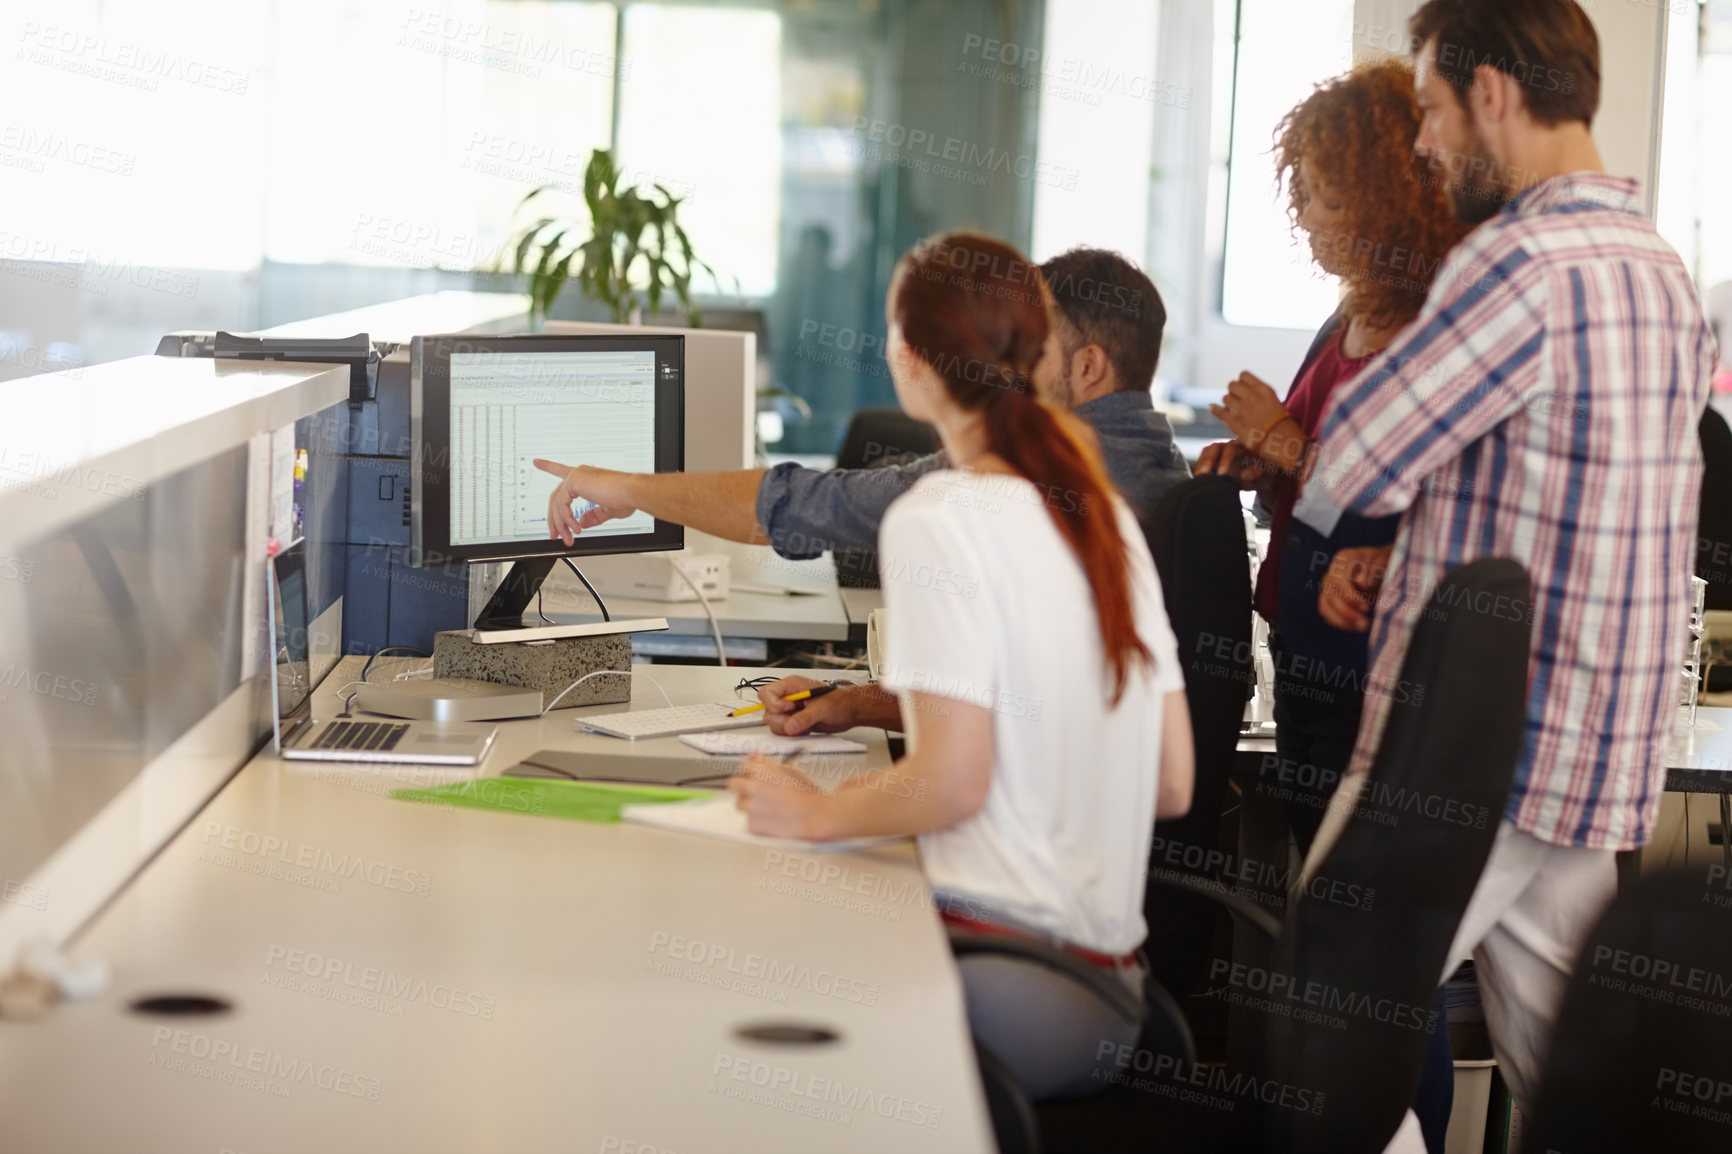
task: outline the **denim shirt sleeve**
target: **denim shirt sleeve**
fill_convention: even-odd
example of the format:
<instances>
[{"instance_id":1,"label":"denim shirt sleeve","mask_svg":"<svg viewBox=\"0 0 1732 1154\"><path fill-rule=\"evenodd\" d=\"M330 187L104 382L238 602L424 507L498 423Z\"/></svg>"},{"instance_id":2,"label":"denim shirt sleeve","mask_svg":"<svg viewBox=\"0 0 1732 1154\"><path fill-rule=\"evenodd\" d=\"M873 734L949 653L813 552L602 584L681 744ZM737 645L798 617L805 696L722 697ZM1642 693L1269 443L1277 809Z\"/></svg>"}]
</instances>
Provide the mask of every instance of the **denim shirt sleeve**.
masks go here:
<instances>
[{"instance_id":1,"label":"denim shirt sleeve","mask_svg":"<svg viewBox=\"0 0 1732 1154\"><path fill-rule=\"evenodd\" d=\"M837 548L876 549L879 525L890 504L927 474L946 467L947 461L941 452L908 463L868 469L813 470L793 463L778 464L765 474L757 496L755 513L777 554L789 559L808 559Z\"/></svg>"}]
</instances>

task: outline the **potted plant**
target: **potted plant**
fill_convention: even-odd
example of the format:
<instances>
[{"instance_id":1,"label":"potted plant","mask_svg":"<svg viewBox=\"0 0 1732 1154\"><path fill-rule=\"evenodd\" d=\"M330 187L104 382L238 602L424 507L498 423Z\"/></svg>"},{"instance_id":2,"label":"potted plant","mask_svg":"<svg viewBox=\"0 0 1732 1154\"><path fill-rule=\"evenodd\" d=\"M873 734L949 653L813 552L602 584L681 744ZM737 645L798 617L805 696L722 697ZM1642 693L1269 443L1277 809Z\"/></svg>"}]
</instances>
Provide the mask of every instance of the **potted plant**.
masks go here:
<instances>
[{"instance_id":1,"label":"potted plant","mask_svg":"<svg viewBox=\"0 0 1732 1154\"><path fill-rule=\"evenodd\" d=\"M681 200L658 183L648 195L634 187L621 188L622 176L609 149L595 149L583 175L583 197L590 214L590 237L579 242L580 224L544 215L514 235L509 245L512 272L529 275L532 322L544 318L568 281L575 282L583 295L606 306L615 323L636 323L641 317L645 303L652 312L659 308L665 293L675 296L691 327L699 327L699 315L691 297L692 276L700 268L714 280L715 270L695 256L690 240L677 218ZM531 190L518 204L518 213L549 188L545 185Z\"/></svg>"}]
</instances>

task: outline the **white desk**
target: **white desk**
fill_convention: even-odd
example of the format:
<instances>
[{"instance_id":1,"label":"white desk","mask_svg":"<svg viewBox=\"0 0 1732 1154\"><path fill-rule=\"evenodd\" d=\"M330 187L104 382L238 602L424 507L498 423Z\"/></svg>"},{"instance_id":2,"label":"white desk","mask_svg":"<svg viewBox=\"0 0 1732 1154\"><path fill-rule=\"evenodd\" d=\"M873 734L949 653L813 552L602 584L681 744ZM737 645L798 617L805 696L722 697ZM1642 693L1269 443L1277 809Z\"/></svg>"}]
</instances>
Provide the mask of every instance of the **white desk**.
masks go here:
<instances>
[{"instance_id":1,"label":"white desk","mask_svg":"<svg viewBox=\"0 0 1732 1154\"><path fill-rule=\"evenodd\" d=\"M910 847L807 859L630 825L600 825L389 801L385 788L464 778L463 772L354 770L282 763L267 752L250 763L85 932L75 947L114 966L113 990L32 1024L0 1023L0 1108L8 1154L184 1154L189 1151L463 1154L597 1151L637 1143L682 1154L844 1151L956 1154L993 1149L954 968ZM534 749L610 740L573 732L574 709L506 726L483 772L496 773ZM131 998L168 991L210 992L235 1000L235 1012L213 1018L149 1019L124 1010ZM753 670L655 666L651 671L678 701L707 700ZM811 1023L838 1031L840 1042L811 1049L740 1040L737 1027L768 1021ZM636 678L633 708L662 705L656 688ZM758 989L724 989L731 967L754 975ZM350 658L324 683L333 690L359 671ZM871 738L868 764L885 763L881 733ZM676 938L688 960L669 958Z\"/></svg>"},{"instance_id":2,"label":"white desk","mask_svg":"<svg viewBox=\"0 0 1732 1154\"><path fill-rule=\"evenodd\" d=\"M692 546L699 551L720 551L729 554L733 581L818 590L799 594L767 594L732 590L728 597L711 599L725 642L761 643L751 654L736 654L730 643L730 655L750 660L763 660L765 641L848 642L850 618L829 561L787 562L776 558L767 548L739 545L692 533ZM665 633L639 635L643 650L654 651L656 638L704 639L703 653L715 652L708 618L698 601L671 602L607 596L608 609L615 618L666 617L669 627ZM588 594L563 566L556 566L543 585L543 612L561 624L600 621Z\"/></svg>"},{"instance_id":3,"label":"white desk","mask_svg":"<svg viewBox=\"0 0 1732 1154\"><path fill-rule=\"evenodd\" d=\"M882 589L871 589L850 587L840 589L839 592L850 624L864 628L872 611L885 607Z\"/></svg>"},{"instance_id":4,"label":"white desk","mask_svg":"<svg viewBox=\"0 0 1732 1154\"><path fill-rule=\"evenodd\" d=\"M773 640L847 641L849 619L838 590L833 588L817 594L771 594L732 592L725 598L710 600L725 639L742 638ZM666 617L669 635L710 637L709 620L701 604L695 601L671 602L611 597L606 600L611 614L617 620L644 617ZM601 621L599 613L560 609L549 595L545 611L557 621L575 623Z\"/></svg>"}]
</instances>

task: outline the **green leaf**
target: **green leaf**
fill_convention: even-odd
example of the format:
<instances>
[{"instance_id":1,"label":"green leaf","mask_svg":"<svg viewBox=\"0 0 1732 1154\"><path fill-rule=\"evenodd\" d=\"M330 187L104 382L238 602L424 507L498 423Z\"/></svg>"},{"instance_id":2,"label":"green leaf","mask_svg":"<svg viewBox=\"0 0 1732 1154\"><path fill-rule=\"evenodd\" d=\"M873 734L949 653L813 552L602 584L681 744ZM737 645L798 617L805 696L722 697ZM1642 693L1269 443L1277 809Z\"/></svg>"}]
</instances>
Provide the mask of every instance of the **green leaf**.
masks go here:
<instances>
[{"instance_id":1,"label":"green leaf","mask_svg":"<svg viewBox=\"0 0 1732 1154\"><path fill-rule=\"evenodd\" d=\"M554 223L553 218L543 218L534 225L524 231L515 249L512 271L519 274L523 272L528 252L540 232L549 225Z\"/></svg>"},{"instance_id":2,"label":"green leaf","mask_svg":"<svg viewBox=\"0 0 1732 1154\"><path fill-rule=\"evenodd\" d=\"M713 268L698 258L677 214L685 198L675 195L664 183L653 182L647 191L623 186L624 176L610 149L593 149L583 178L583 197L591 218L588 239L570 249L562 248L582 226L546 216L513 238L513 269L520 274L531 268L532 310L544 316L567 281L576 281L581 294L606 306L616 321L627 320L641 300L647 299L649 310L659 310L670 295L677 298L691 324L699 320L691 297L694 274L700 270L721 285ZM524 196L520 206L553 186L543 186Z\"/></svg>"}]
</instances>

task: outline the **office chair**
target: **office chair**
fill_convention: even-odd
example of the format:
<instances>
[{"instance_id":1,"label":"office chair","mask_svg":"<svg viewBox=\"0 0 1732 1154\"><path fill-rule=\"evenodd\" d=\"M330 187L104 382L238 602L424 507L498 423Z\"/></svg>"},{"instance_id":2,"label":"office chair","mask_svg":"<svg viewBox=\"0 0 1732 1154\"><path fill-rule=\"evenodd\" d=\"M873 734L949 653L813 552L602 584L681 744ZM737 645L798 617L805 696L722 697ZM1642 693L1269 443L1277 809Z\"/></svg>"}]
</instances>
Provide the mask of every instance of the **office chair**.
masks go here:
<instances>
[{"instance_id":1,"label":"office chair","mask_svg":"<svg viewBox=\"0 0 1732 1154\"><path fill-rule=\"evenodd\" d=\"M904 463L937 452L941 446L935 427L909 417L898 409L868 409L857 412L852 419L837 454L837 468L873 468ZM879 588L875 556L862 556L858 550L837 550L835 560L839 584L845 587Z\"/></svg>"},{"instance_id":2,"label":"office chair","mask_svg":"<svg viewBox=\"0 0 1732 1154\"><path fill-rule=\"evenodd\" d=\"M1156 821L1156 848L1182 846L1181 859L1203 860L1217 848L1222 811L1252 679L1252 589L1239 486L1228 477L1196 477L1173 488L1143 521L1143 530L1163 586L1163 599L1182 663L1195 751L1195 778L1192 807L1185 815ZM1146 923L1163 927L1163 934L1146 947L1151 976L1181 1003L1202 984L1220 907L1209 899L1173 886L1146 888L1144 910ZM1201 866L1170 865L1151 860L1151 875L1179 873L1214 882Z\"/></svg>"},{"instance_id":3,"label":"office chair","mask_svg":"<svg viewBox=\"0 0 1732 1154\"><path fill-rule=\"evenodd\" d=\"M1623 888L1602 917L1580 955L1556 1025L1531 1115L1524 1117L1524 1151L1702 1151L1727 1148L1732 1109L1732 1048L1727 1041L1732 972L1732 880L1723 871L1701 867L1651 874Z\"/></svg>"},{"instance_id":4,"label":"office chair","mask_svg":"<svg viewBox=\"0 0 1732 1154\"><path fill-rule=\"evenodd\" d=\"M1388 1015L1331 1014L1348 1025L1275 1017L1262 1034L1265 1067L1275 1079L1313 1087L1336 1106L1314 1114L1268 1109L1262 1115L1266 1149L1337 1154L1380 1151L1399 1126L1416 1092L1431 1031L1448 1027L1430 1016L1450 945L1493 845L1524 739L1531 631L1523 608L1532 604L1531 582L1523 567L1510 559L1482 559L1455 570L1442 582L1422 613L1394 687L1387 725L1369 773L1348 779L1333 801L1304 867L1278 955L1296 982L1345 993L1357 1005L1405 1007ZM1478 607L1513 607L1501 614Z\"/></svg>"},{"instance_id":5,"label":"office chair","mask_svg":"<svg viewBox=\"0 0 1732 1154\"><path fill-rule=\"evenodd\" d=\"M1439 585L1413 634L1382 741L1369 772L1342 785L1289 902L1284 926L1241 896L1200 879L1154 875L1150 886L1177 885L1225 905L1254 940L1235 944L1234 956L1210 960L1220 995L1233 1004L1234 1029L1248 1037L1224 1067L1198 1067L1177 1046L1135 1057L1137 1079L1095 1096L1036 1105L1039 1146L1018 1145L1052 1154L1142 1153L1150 1149L1350 1154L1381 1151L1397 1129L1417 1089L1430 1030L1447 1027L1429 1017L1449 946L1493 843L1523 740L1531 633L1522 613L1477 613L1475 606L1531 603L1531 584L1523 568L1507 559L1483 559L1457 569ZM1015 954L1048 966L1089 985L1084 963L1037 943L1018 942ZM1144 1039L1175 1035L1171 999L1150 1001ZM1007 940L996 936L967 944L969 952L984 952ZM1015 1114L994 1112L994 1125L1015 1126Z\"/></svg>"},{"instance_id":6,"label":"office chair","mask_svg":"<svg viewBox=\"0 0 1732 1154\"><path fill-rule=\"evenodd\" d=\"M1732 689L1732 668L1724 660L1732 640L1732 550L1732 432L1723 416L1710 405L1705 409L1698 426L1703 463L1695 575L1707 583L1705 595L1708 667L1702 688L1709 692L1722 692Z\"/></svg>"}]
</instances>

